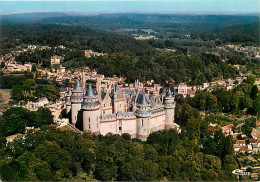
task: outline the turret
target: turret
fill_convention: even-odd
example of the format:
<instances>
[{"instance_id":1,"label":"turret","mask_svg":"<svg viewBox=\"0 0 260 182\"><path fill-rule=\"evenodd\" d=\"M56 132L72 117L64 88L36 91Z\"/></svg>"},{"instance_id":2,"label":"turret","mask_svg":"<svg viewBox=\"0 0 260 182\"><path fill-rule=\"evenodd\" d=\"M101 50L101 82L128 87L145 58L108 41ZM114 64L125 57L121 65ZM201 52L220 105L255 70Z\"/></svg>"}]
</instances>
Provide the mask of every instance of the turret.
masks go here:
<instances>
[{"instance_id":1,"label":"turret","mask_svg":"<svg viewBox=\"0 0 260 182\"><path fill-rule=\"evenodd\" d=\"M135 82L135 88L138 88L139 87L139 83L138 78Z\"/></svg>"},{"instance_id":2,"label":"turret","mask_svg":"<svg viewBox=\"0 0 260 182\"><path fill-rule=\"evenodd\" d=\"M166 118L165 123L166 129L172 128L174 123L175 106L174 98L172 94L170 87L169 90L168 90L164 99L164 105L166 112Z\"/></svg>"},{"instance_id":3,"label":"turret","mask_svg":"<svg viewBox=\"0 0 260 182\"><path fill-rule=\"evenodd\" d=\"M66 114L68 114L70 112L71 108L71 103L70 99L72 95L71 89L70 88L66 94L65 102L66 104Z\"/></svg>"},{"instance_id":4,"label":"turret","mask_svg":"<svg viewBox=\"0 0 260 182\"><path fill-rule=\"evenodd\" d=\"M71 117L72 125L75 126L76 126L76 124L81 118L80 116L81 104L83 101L83 90L79 80L77 80L72 91L72 95L70 99L71 103Z\"/></svg>"},{"instance_id":5,"label":"turret","mask_svg":"<svg viewBox=\"0 0 260 182\"><path fill-rule=\"evenodd\" d=\"M100 103L98 97L95 93L91 85L90 84L87 88L86 86L84 100L82 104L83 116L83 131L89 131L95 134L99 134L100 128L99 124L100 122Z\"/></svg>"},{"instance_id":6,"label":"turret","mask_svg":"<svg viewBox=\"0 0 260 182\"><path fill-rule=\"evenodd\" d=\"M150 106L146 97L143 93L139 93L136 102L136 107L135 114L137 118L137 137L138 137L143 140L145 140L150 133L150 121L151 113Z\"/></svg>"},{"instance_id":7,"label":"turret","mask_svg":"<svg viewBox=\"0 0 260 182\"><path fill-rule=\"evenodd\" d=\"M113 113L116 113L121 111L122 112L126 112L126 96L124 90L123 92L117 84L114 89L113 96Z\"/></svg>"}]
</instances>

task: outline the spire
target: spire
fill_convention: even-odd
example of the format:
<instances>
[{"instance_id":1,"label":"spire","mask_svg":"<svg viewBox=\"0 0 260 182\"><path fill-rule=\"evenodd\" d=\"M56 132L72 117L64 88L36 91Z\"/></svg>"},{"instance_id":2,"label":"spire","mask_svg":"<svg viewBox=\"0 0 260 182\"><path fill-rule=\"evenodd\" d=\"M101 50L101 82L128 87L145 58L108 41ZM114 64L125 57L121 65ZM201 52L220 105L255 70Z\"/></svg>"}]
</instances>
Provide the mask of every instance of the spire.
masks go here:
<instances>
[{"instance_id":1,"label":"spire","mask_svg":"<svg viewBox=\"0 0 260 182\"><path fill-rule=\"evenodd\" d=\"M169 88L167 93L166 96L172 96L172 93L170 88Z\"/></svg>"},{"instance_id":2,"label":"spire","mask_svg":"<svg viewBox=\"0 0 260 182\"><path fill-rule=\"evenodd\" d=\"M136 100L137 104L148 105L148 103L147 99L143 93L140 93L137 98L137 102Z\"/></svg>"},{"instance_id":3,"label":"spire","mask_svg":"<svg viewBox=\"0 0 260 182\"><path fill-rule=\"evenodd\" d=\"M85 95L86 96L91 97L95 96L95 94L91 84L87 87L86 86Z\"/></svg>"},{"instance_id":4,"label":"spire","mask_svg":"<svg viewBox=\"0 0 260 182\"><path fill-rule=\"evenodd\" d=\"M139 80L137 78L136 83L136 87L139 87Z\"/></svg>"},{"instance_id":5,"label":"spire","mask_svg":"<svg viewBox=\"0 0 260 182\"><path fill-rule=\"evenodd\" d=\"M82 88L81 84L79 80L77 80L73 90L78 90L78 91L82 90Z\"/></svg>"},{"instance_id":6,"label":"spire","mask_svg":"<svg viewBox=\"0 0 260 182\"><path fill-rule=\"evenodd\" d=\"M69 88L67 95L71 96L72 94L71 88L70 90Z\"/></svg>"}]
</instances>

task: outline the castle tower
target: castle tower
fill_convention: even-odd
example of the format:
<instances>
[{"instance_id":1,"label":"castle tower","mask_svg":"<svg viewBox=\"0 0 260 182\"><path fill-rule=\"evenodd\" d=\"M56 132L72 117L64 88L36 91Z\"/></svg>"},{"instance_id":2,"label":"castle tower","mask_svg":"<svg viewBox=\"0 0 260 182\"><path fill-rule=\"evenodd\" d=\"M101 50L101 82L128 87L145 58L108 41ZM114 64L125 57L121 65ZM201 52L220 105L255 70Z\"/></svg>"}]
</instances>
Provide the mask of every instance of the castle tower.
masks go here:
<instances>
[{"instance_id":1,"label":"castle tower","mask_svg":"<svg viewBox=\"0 0 260 182\"><path fill-rule=\"evenodd\" d=\"M116 113L120 111L124 113L125 111L126 113L126 97L125 92L120 89L118 85L116 85L114 90L113 101L113 113Z\"/></svg>"},{"instance_id":2,"label":"castle tower","mask_svg":"<svg viewBox=\"0 0 260 182\"><path fill-rule=\"evenodd\" d=\"M75 128L77 121L79 121L80 117L81 104L83 101L83 90L82 88L79 80L77 80L75 85L72 91L72 95L70 100L71 102L71 118L72 124Z\"/></svg>"},{"instance_id":3,"label":"castle tower","mask_svg":"<svg viewBox=\"0 0 260 182\"><path fill-rule=\"evenodd\" d=\"M100 101L99 103L98 97L95 93L91 85L90 84L87 88L86 86L84 100L82 104L83 116L83 131L89 131L95 134L99 134L100 128L99 124L100 122Z\"/></svg>"},{"instance_id":4,"label":"castle tower","mask_svg":"<svg viewBox=\"0 0 260 182\"><path fill-rule=\"evenodd\" d=\"M111 114L113 113L112 98L110 97L111 91L111 85L108 85L108 89L107 87L105 95L103 99L100 103L101 103L101 114ZM100 97L99 100L101 100Z\"/></svg>"},{"instance_id":5,"label":"castle tower","mask_svg":"<svg viewBox=\"0 0 260 182\"><path fill-rule=\"evenodd\" d=\"M139 93L136 102L136 107L135 114L137 118L137 137L143 140L146 140L147 137L150 133L150 121L151 113L150 106L147 100L147 99L143 93Z\"/></svg>"},{"instance_id":6,"label":"castle tower","mask_svg":"<svg viewBox=\"0 0 260 182\"><path fill-rule=\"evenodd\" d=\"M164 99L164 105L166 112L166 116L165 125L166 129L168 129L173 128L174 120L175 109L174 96L173 98L172 93L169 87L168 93L167 91L165 98Z\"/></svg>"},{"instance_id":7,"label":"castle tower","mask_svg":"<svg viewBox=\"0 0 260 182\"><path fill-rule=\"evenodd\" d=\"M71 89L69 89L67 94L66 95L65 101L66 105L66 114L68 114L70 112L71 108L71 103L70 99L72 95Z\"/></svg>"},{"instance_id":8,"label":"castle tower","mask_svg":"<svg viewBox=\"0 0 260 182\"><path fill-rule=\"evenodd\" d=\"M135 81L135 85L134 83L135 87L135 88L139 88L139 83L138 79L136 80Z\"/></svg>"}]
</instances>

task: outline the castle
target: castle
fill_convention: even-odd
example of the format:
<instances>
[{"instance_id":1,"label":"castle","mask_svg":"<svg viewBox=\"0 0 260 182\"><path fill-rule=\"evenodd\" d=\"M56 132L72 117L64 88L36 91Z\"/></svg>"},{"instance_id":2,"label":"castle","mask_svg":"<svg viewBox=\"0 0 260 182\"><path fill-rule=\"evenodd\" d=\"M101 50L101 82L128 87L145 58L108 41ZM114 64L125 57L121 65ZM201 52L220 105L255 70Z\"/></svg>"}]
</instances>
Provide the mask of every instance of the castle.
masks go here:
<instances>
[{"instance_id":1,"label":"castle","mask_svg":"<svg viewBox=\"0 0 260 182\"><path fill-rule=\"evenodd\" d=\"M150 133L165 129L175 128L179 130L179 126L174 123L175 104L173 95L170 89L165 93L161 94L160 95L158 90L149 91L146 94L141 82L140 84L138 80L135 83L133 88L120 88L119 85L109 82L102 84L99 78L96 83L96 88L94 89L91 84L84 88L85 82L81 83L78 79L76 82L73 89L71 89L67 92L65 101L67 114L70 115L70 121L73 126L83 131L90 131L91 133L105 135L108 133L117 134L128 133L133 138L137 137L145 141Z\"/></svg>"}]
</instances>

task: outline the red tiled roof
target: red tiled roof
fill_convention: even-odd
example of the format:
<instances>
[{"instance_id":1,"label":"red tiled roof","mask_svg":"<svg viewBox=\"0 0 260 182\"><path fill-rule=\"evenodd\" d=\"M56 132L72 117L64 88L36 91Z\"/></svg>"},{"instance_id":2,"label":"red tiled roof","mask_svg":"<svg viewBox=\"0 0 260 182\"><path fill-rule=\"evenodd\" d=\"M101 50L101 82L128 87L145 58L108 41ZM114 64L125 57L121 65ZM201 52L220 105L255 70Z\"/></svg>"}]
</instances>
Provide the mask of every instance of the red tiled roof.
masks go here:
<instances>
[{"instance_id":1,"label":"red tiled roof","mask_svg":"<svg viewBox=\"0 0 260 182\"><path fill-rule=\"evenodd\" d=\"M211 126L209 126L208 129L211 133L212 132L215 130L215 127Z\"/></svg>"},{"instance_id":2,"label":"red tiled roof","mask_svg":"<svg viewBox=\"0 0 260 182\"><path fill-rule=\"evenodd\" d=\"M257 146L259 145L255 144L252 144L253 148L259 148L260 148L260 147Z\"/></svg>"},{"instance_id":3,"label":"red tiled roof","mask_svg":"<svg viewBox=\"0 0 260 182\"><path fill-rule=\"evenodd\" d=\"M248 151L248 150L247 146L240 146L240 151Z\"/></svg>"},{"instance_id":4,"label":"red tiled roof","mask_svg":"<svg viewBox=\"0 0 260 182\"><path fill-rule=\"evenodd\" d=\"M237 139L236 144L245 144L245 140L238 140Z\"/></svg>"},{"instance_id":5,"label":"red tiled roof","mask_svg":"<svg viewBox=\"0 0 260 182\"><path fill-rule=\"evenodd\" d=\"M251 135L255 138L260 139L260 128L254 128L251 133Z\"/></svg>"},{"instance_id":6,"label":"red tiled roof","mask_svg":"<svg viewBox=\"0 0 260 182\"><path fill-rule=\"evenodd\" d=\"M240 148L239 144L233 144L233 147L236 148Z\"/></svg>"},{"instance_id":7,"label":"red tiled roof","mask_svg":"<svg viewBox=\"0 0 260 182\"><path fill-rule=\"evenodd\" d=\"M228 124L230 125L223 126L222 129L224 131L232 129L234 126L233 124Z\"/></svg>"},{"instance_id":8,"label":"red tiled roof","mask_svg":"<svg viewBox=\"0 0 260 182\"><path fill-rule=\"evenodd\" d=\"M257 140L253 139L254 138L249 138L249 143L257 143Z\"/></svg>"}]
</instances>

